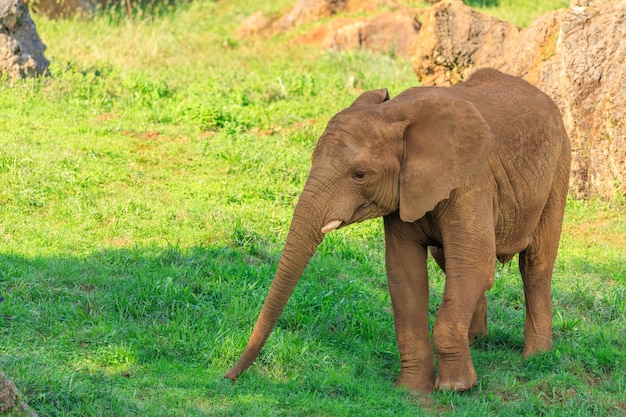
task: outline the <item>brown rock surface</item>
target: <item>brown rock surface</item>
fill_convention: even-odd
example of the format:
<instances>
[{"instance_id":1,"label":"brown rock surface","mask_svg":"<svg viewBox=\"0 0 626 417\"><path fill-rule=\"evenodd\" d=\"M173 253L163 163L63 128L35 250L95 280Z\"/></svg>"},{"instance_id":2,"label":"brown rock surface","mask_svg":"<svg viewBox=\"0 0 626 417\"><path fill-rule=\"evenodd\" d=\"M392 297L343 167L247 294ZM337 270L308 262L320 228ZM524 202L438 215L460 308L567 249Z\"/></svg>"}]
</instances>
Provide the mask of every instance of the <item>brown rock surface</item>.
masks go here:
<instances>
[{"instance_id":1,"label":"brown rock surface","mask_svg":"<svg viewBox=\"0 0 626 417\"><path fill-rule=\"evenodd\" d=\"M562 109L573 146L573 190L579 195L599 195L611 198L617 194L626 195L626 88L626 2L601 2L597 1L584 8L574 8L562 14L559 41L555 55L539 68L538 84L549 94L553 95ZM561 73L560 83L550 82Z\"/></svg>"},{"instance_id":2,"label":"brown rock surface","mask_svg":"<svg viewBox=\"0 0 626 417\"><path fill-rule=\"evenodd\" d=\"M348 0L299 0L291 10L272 24L275 31L284 31L308 22L331 16L346 7Z\"/></svg>"},{"instance_id":3,"label":"brown rock surface","mask_svg":"<svg viewBox=\"0 0 626 417\"><path fill-rule=\"evenodd\" d=\"M46 47L38 36L35 25L30 16L28 9L22 0L3 0L0 4L0 75L6 74L11 79L47 73L49 62L44 55Z\"/></svg>"},{"instance_id":4,"label":"brown rock surface","mask_svg":"<svg viewBox=\"0 0 626 417\"><path fill-rule=\"evenodd\" d=\"M577 197L598 195L609 198L626 194L626 123L624 113L626 106L626 92L623 88L626 82L626 1L574 0L569 8L545 14L523 30L509 23L481 14L465 5L459 0L444 0L425 13L422 28L414 44L412 62L418 79L424 84L448 85L464 79L477 68L488 66L526 78L551 96L560 107L572 142L573 158L571 189Z\"/></svg>"},{"instance_id":5,"label":"brown rock surface","mask_svg":"<svg viewBox=\"0 0 626 417\"><path fill-rule=\"evenodd\" d=\"M267 17L260 11L250 16L243 20L236 32L237 36L241 38L253 35L284 32L303 24L330 17L340 12L345 12L352 13L366 11L373 11L385 9L395 9L400 7L396 0L298 0L292 9L281 17L273 21L269 21ZM313 34L309 38L314 38ZM315 35L320 36L317 32Z\"/></svg>"},{"instance_id":6,"label":"brown rock surface","mask_svg":"<svg viewBox=\"0 0 626 417\"><path fill-rule=\"evenodd\" d=\"M408 10L384 13L365 18L349 19L338 19L329 26L321 43L322 48L333 50L353 50L366 49L374 52L407 56L411 53L411 44L419 32L420 26L416 19L417 14L414 10Z\"/></svg>"},{"instance_id":7,"label":"brown rock surface","mask_svg":"<svg viewBox=\"0 0 626 417\"><path fill-rule=\"evenodd\" d=\"M438 4L424 13L422 28L416 40L412 55L413 66L418 78L423 84L432 85L454 84L468 77L476 68L476 63L499 61L504 53L505 39L518 36L521 28L493 17L482 14L476 10L464 5L461 0L447 0Z\"/></svg>"},{"instance_id":8,"label":"brown rock surface","mask_svg":"<svg viewBox=\"0 0 626 417\"><path fill-rule=\"evenodd\" d=\"M271 22L265 15L262 11L258 11L244 19L239 26L236 31L236 36L239 38L244 38L250 36L265 34L271 29Z\"/></svg>"}]
</instances>

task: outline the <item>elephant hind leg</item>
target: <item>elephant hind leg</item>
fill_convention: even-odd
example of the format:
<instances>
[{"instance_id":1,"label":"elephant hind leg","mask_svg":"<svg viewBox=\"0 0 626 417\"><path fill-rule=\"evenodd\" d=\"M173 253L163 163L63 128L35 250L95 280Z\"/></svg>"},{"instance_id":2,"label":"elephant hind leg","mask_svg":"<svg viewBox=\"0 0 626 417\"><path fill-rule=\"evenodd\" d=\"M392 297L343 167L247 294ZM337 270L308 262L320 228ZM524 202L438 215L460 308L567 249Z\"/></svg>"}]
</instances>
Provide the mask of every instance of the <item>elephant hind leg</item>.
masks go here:
<instances>
[{"instance_id":1,"label":"elephant hind leg","mask_svg":"<svg viewBox=\"0 0 626 417\"><path fill-rule=\"evenodd\" d=\"M477 303L473 314L468 333L468 338L470 345L474 342L477 336L486 337L488 332L487 323L487 311L488 309L487 300L484 292ZM443 248L432 246L429 249L431 254L440 268L445 274L445 257Z\"/></svg>"},{"instance_id":2,"label":"elephant hind leg","mask_svg":"<svg viewBox=\"0 0 626 417\"><path fill-rule=\"evenodd\" d=\"M486 307L486 299L484 293L492 285L495 265L495 238L487 232L492 229L484 226L482 235L476 234L470 243L456 238L456 230L448 231L450 237L444 243L446 270L446 281L442 302L433 327L434 344L438 359L438 373L436 384L437 389L460 391L469 389L477 383L477 375L472 362L469 347L470 337L485 331Z\"/></svg>"},{"instance_id":3,"label":"elephant hind leg","mask_svg":"<svg viewBox=\"0 0 626 417\"><path fill-rule=\"evenodd\" d=\"M550 292L553 260L537 258L548 258L538 254L536 249L530 247L520 254L519 263L524 285L526 313L524 332L525 336L525 344L523 352L523 356L527 357L535 353L552 349L552 320L551 299Z\"/></svg>"},{"instance_id":4,"label":"elephant hind leg","mask_svg":"<svg viewBox=\"0 0 626 417\"><path fill-rule=\"evenodd\" d=\"M468 334L469 343L472 344L475 340L477 336L482 337L486 337L488 333L487 318L487 311L488 307L485 293L483 293L479 299L473 314L469 329Z\"/></svg>"},{"instance_id":5,"label":"elephant hind leg","mask_svg":"<svg viewBox=\"0 0 626 417\"><path fill-rule=\"evenodd\" d=\"M526 318L524 331L525 337L525 346L523 352L523 356L527 357L535 353L552 349L552 324L551 285L553 269L557 254L566 198L566 193L553 193L549 197L530 245L519 254L519 264L524 286L526 313Z\"/></svg>"},{"instance_id":6,"label":"elephant hind leg","mask_svg":"<svg viewBox=\"0 0 626 417\"><path fill-rule=\"evenodd\" d=\"M445 273L445 262L444 251L442 247L430 246L429 249L432 256L442 271Z\"/></svg>"}]
</instances>

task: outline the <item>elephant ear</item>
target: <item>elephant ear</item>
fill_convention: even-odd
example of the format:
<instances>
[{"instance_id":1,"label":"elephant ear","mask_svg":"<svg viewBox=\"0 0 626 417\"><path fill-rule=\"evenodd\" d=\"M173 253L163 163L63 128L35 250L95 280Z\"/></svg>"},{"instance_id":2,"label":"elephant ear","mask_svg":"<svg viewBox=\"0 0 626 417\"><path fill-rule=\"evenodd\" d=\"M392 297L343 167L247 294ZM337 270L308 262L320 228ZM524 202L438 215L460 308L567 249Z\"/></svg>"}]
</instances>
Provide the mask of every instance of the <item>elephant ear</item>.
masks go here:
<instances>
[{"instance_id":1,"label":"elephant ear","mask_svg":"<svg viewBox=\"0 0 626 417\"><path fill-rule=\"evenodd\" d=\"M369 105L375 105L380 104L389 100L390 99L387 88L383 88L383 89L367 91L363 93L352 103L351 107Z\"/></svg>"},{"instance_id":2,"label":"elephant ear","mask_svg":"<svg viewBox=\"0 0 626 417\"><path fill-rule=\"evenodd\" d=\"M406 222L412 222L422 217L439 202L449 197L452 190L458 187L485 164L493 144L493 138L490 128L473 104L467 100L444 98L426 98L416 100L411 103L399 102L395 111L407 124L404 134L404 152L400 177L400 218Z\"/></svg>"}]
</instances>

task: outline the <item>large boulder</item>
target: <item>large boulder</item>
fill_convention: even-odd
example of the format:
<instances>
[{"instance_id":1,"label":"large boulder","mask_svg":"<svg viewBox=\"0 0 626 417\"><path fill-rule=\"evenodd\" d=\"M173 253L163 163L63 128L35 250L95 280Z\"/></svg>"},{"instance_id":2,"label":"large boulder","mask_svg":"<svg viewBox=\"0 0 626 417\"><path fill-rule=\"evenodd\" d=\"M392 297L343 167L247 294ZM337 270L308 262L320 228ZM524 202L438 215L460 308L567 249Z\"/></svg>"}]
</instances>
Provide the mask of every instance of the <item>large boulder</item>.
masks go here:
<instances>
[{"instance_id":1,"label":"large boulder","mask_svg":"<svg viewBox=\"0 0 626 417\"><path fill-rule=\"evenodd\" d=\"M626 195L626 122L623 110L626 106L626 64L626 0L573 0L569 8L548 13L540 17L524 30L514 25L479 13L465 5L459 0L444 0L425 13L422 28L413 45L412 62L417 78L425 85L449 85L462 80L478 68L489 66L523 77L550 95L559 105L572 142L573 156L571 190L578 197L597 195L613 199L617 194Z\"/></svg>"},{"instance_id":2,"label":"large boulder","mask_svg":"<svg viewBox=\"0 0 626 417\"><path fill-rule=\"evenodd\" d=\"M505 41L510 38L518 36L521 29L514 25L491 16L485 15L470 7L463 4L462 0L448 0L440 3L424 13L422 27L414 43L414 48L412 52L412 61L414 70L420 82L426 85L447 85L454 84L466 78L477 68L477 63L490 62L492 66L501 60L505 50Z\"/></svg>"},{"instance_id":3,"label":"large boulder","mask_svg":"<svg viewBox=\"0 0 626 417\"><path fill-rule=\"evenodd\" d=\"M308 23L333 16L341 12L353 13L366 11L371 12L382 8L393 9L399 8L400 6L397 0L298 0L290 10L282 16L272 21L260 11L253 14L244 19L236 31L236 35L241 38L253 35L265 35L275 33L282 33L299 26ZM319 33L316 32L307 38L319 37Z\"/></svg>"},{"instance_id":4,"label":"large boulder","mask_svg":"<svg viewBox=\"0 0 626 417\"><path fill-rule=\"evenodd\" d=\"M28 9L22 0L1 0L0 5L0 75L6 75L11 79L28 76L46 74L48 70L49 62L44 55L46 47L39 37L34 23L30 16Z\"/></svg>"},{"instance_id":5,"label":"large boulder","mask_svg":"<svg viewBox=\"0 0 626 417\"><path fill-rule=\"evenodd\" d=\"M277 31L284 31L303 24L333 15L346 7L348 0L299 0L291 10L286 14L273 23L273 28Z\"/></svg>"},{"instance_id":6,"label":"large boulder","mask_svg":"<svg viewBox=\"0 0 626 417\"><path fill-rule=\"evenodd\" d=\"M377 53L409 57L412 50L411 46L420 29L420 25L417 19L418 11L410 9L378 14L367 17L345 18L337 18L328 24L312 30L291 40L291 44L299 44L304 43L320 45L321 49L336 51L359 50L367 50Z\"/></svg>"},{"instance_id":7,"label":"large boulder","mask_svg":"<svg viewBox=\"0 0 626 417\"><path fill-rule=\"evenodd\" d=\"M244 38L257 35L261 35L266 34L270 31L271 27L271 22L267 16L261 11L257 11L257 12L245 18L240 24L235 33L238 38Z\"/></svg>"},{"instance_id":8,"label":"large boulder","mask_svg":"<svg viewBox=\"0 0 626 417\"><path fill-rule=\"evenodd\" d=\"M563 112L574 149L572 189L579 195L599 195L611 198L617 194L626 195L626 91L624 87L626 83L626 1L603 1L591 2L587 7L575 6L560 16L560 34L554 56L539 66L537 84L556 99ZM561 74L560 83L550 82Z\"/></svg>"},{"instance_id":9,"label":"large boulder","mask_svg":"<svg viewBox=\"0 0 626 417\"><path fill-rule=\"evenodd\" d=\"M384 13L365 18L339 19L333 22L327 29L321 43L322 48L330 50L357 50L364 49L379 53L404 56L408 57L411 52L411 44L419 32L420 26L417 20L417 14L415 10L407 9L402 11Z\"/></svg>"}]
</instances>

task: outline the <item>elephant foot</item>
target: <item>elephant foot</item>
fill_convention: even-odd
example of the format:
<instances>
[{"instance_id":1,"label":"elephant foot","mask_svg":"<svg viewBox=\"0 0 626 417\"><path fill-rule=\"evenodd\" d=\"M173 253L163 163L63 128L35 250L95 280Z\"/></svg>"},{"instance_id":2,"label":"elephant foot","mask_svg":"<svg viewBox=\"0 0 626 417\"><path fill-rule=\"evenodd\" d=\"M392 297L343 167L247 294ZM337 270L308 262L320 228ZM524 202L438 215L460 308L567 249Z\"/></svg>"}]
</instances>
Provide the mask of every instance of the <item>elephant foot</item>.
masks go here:
<instances>
[{"instance_id":1,"label":"elephant foot","mask_svg":"<svg viewBox=\"0 0 626 417\"><path fill-rule=\"evenodd\" d=\"M456 391L458 392L468 390L475 386L477 382L477 375L471 361L467 362L457 362L452 365L443 366L440 364L440 370L436 382L436 389L446 391Z\"/></svg>"},{"instance_id":2,"label":"elephant foot","mask_svg":"<svg viewBox=\"0 0 626 417\"><path fill-rule=\"evenodd\" d=\"M435 387L434 379L434 372L429 375L431 376L420 376L413 374L410 375L402 372L401 373L395 385L399 387L408 387L411 391L416 392L424 393L428 394L433 392Z\"/></svg>"},{"instance_id":3,"label":"elephant foot","mask_svg":"<svg viewBox=\"0 0 626 417\"><path fill-rule=\"evenodd\" d=\"M532 343L526 343L523 350L522 355L525 359L533 355L544 352L552 350L553 347L552 342L549 338L548 340L537 340Z\"/></svg>"},{"instance_id":4,"label":"elephant foot","mask_svg":"<svg viewBox=\"0 0 626 417\"><path fill-rule=\"evenodd\" d=\"M468 383L461 381L457 381L453 383L449 382L444 383L437 381L437 389L443 391L450 391L461 392L466 391L470 389L476 385L476 381L471 384L473 385L468 385Z\"/></svg>"}]
</instances>

